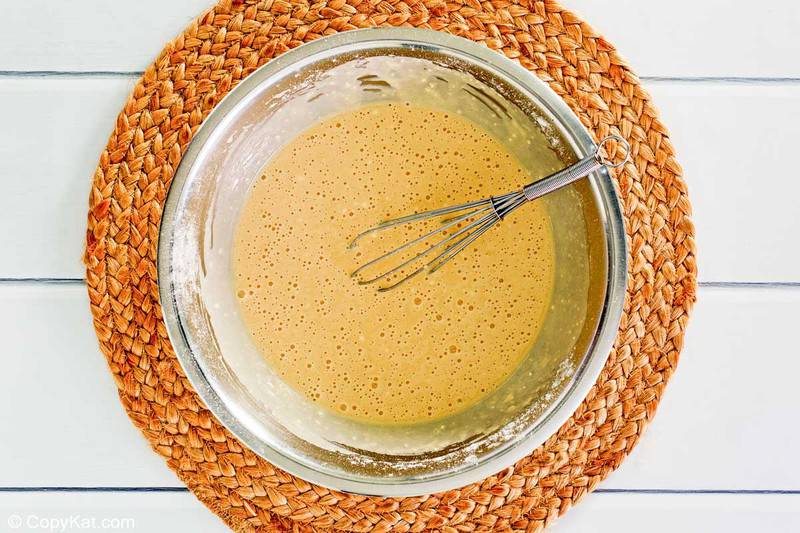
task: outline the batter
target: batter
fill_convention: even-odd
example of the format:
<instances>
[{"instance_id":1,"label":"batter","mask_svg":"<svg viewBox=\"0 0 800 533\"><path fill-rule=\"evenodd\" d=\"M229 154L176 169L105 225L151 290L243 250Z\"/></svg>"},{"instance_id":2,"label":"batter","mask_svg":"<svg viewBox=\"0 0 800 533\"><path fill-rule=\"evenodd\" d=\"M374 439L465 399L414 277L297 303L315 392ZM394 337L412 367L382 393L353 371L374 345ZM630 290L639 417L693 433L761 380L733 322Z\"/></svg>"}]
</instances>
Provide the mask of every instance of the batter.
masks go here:
<instances>
[{"instance_id":1,"label":"batter","mask_svg":"<svg viewBox=\"0 0 800 533\"><path fill-rule=\"evenodd\" d=\"M376 253L406 241L409 233L383 236L380 249L361 242L356 250L347 250L352 237L381 220L507 192L532 180L516 159L486 132L461 117L402 103L370 105L320 122L287 144L270 162L252 188L238 222L232 261L241 315L257 347L281 377L310 400L341 415L369 423L404 424L442 418L467 408L497 388L513 371L532 346L550 302L554 276L554 247L546 207L534 201L512 214L434 275L416 278L394 290L379 294L373 286L359 286L349 273Z\"/></svg>"}]
</instances>

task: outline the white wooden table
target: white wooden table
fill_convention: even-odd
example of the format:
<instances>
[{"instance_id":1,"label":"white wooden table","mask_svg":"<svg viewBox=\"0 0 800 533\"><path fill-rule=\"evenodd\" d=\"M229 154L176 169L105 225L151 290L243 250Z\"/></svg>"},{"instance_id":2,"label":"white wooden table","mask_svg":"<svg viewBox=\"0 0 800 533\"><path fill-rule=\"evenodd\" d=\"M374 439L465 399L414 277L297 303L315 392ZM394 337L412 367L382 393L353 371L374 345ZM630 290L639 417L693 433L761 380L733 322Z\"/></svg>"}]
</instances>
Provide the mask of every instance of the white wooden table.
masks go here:
<instances>
[{"instance_id":1,"label":"white wooden table","mask_svg":"<svg viewBox=\"0 0 800 533\"><path fill-rule=\"evenodd\" d=\"M755 3L744 0L563 0L613 41L645 81L672 132L694 204L701 286L680 366L650 429L623 466L552 529L559 532L800 532L800 350L797 339L800 326L800 181L796 162L800 133L800 3L790 0ZM23 531L60 525L52 519L94 518L96 524L138 531L224 531L223 524L188 493L125 416L93 333L80 263L91 174L124 100L139 74L167 40L180 31L211 0L0 0L0 318L5 366L0 385L0 531L12 530L18 517Z\"/></svg>"}]
</instances>

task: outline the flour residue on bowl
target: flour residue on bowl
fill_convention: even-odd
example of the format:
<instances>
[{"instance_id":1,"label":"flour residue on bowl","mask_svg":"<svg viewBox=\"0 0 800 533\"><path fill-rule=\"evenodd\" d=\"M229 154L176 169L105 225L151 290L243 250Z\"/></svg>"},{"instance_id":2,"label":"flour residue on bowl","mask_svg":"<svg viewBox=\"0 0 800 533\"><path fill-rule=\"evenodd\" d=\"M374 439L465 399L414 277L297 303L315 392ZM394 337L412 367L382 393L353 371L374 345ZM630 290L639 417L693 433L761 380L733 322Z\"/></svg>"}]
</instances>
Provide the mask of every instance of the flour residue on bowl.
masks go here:
<instances>
[{"instance_id":1,"label":"flour residue on bowl","mask_svg":"<svg viewBox=\"0 0 800 533\"><path fill-rule=\"evenodd\" d=\"M348 242L359 232L382 219L507 192L530 181L530 173L489 134L458 115L400 103L387 103L368 106L323 120L294 139L276 154L252 188L236 230L233 258L234 282L242 317L257 347L282 379L318 405L346 417L374 423L410 423L433 420L465 410L496 390L530 351L550 303L554 274L554 246L547 209L536 201L510 216L441 271L384 294L356 283L349 274L367 259L361 249L348 252ZM392 248L413 236L407 229L383 236L366 249ZM542 148L544 170L558 164L551 150Z\"/></svg>"}]
</instances>

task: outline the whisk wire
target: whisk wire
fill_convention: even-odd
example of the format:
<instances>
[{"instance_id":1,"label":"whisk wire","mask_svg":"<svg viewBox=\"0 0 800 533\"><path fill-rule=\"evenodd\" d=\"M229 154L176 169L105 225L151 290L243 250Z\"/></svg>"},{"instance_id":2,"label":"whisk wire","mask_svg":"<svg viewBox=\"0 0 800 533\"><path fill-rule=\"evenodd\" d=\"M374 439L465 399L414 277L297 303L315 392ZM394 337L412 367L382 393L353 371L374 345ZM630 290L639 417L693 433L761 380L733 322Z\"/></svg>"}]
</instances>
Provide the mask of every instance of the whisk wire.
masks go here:
<instances>
[{"instance_id":1,"label":"whisk wire","mask_svg":"<svg viewBox=\"0 0 800 533\"><path fill-rule=\"evenodd\" d=\"M450 228L473 217L485 212L490 211L490 207L483 207L451 220L440 227L429 232L364 264L353 272L350 276L356 276L374 264L393 256ZM359 282L364 284L373 282L401 269L411 261L409 261L386 273L386 275ZM370 231L376 231L380 229L386 229L394 226L386 226L386 228L378 227ZM430 247L427 251L420 254L417 257L423 256L434 247ZM410 223L411 221L405 222Z\"/></svg>"},{"instance_id":2,"label":"whisk wire","mask_svg":"<svg viewBox=\"0 0 800 533\"><path fill-rule=\"evenodd\" d=\"M455 254L449 255L453 248L458 247L459 251L468 245L479 236L494 225L498 220L496 214L492 212L473 222L461 230L433 245L424 252L410 259L400 266L366 283L370 283L381 279L419 260L435 249L441 248L457 238L456 242L448 246L431 260L392 284L378 289L379 292L384 292L392 289L409 280L419 274L426 271L429 273L433 272L434 268L438 269L455 256ZM477 231L472 231L477 227Z\"/></svg>"},{"instance_id":3,"label":"whisk wire","mask_svg":"<svg viewBox=\"0 0 800 533\"><path fill-rule=\"evenodd\" d=\"M359 285L371 284L388 278L428 256L433 251L444 248L441 252L428 262L401 278L393 284L379 288L381 292L392 289L424 271L435 272L451 260L460 252L514 209L526 201L522 193L518 191L478 202L434 210L441 215L455 213L477 205L477 208L457 217L444 220L443 225L392 250L362 265L351 274L356 277L371 266L383 261L470 219L478 218L452 234L429 246L423 251L392 268L372 278L359 280ZM404 217L405 220L395 219L366 231L364 235L404 224L409 224L418 220L418 216L428 219L436 217L430 211Z\"/></svg>"},{"instance_id":4,"label":"whisk wire","mask_svg":"<svg viewBox=\"0 0 800 533\"><path fill-rule=\"evenodd\" d=\"M496 224L500 220L496 219L484 224L469 235L462 239L457 243L448 248L427 265L429 273L433 273L440 269L457 255L462 250L471 244L471 243Z\"/></svg>"},{"instance_id":5,"label":"whisk wire","mask_svg":"<svg viewBox=\"0 0 800 533\"><path fill-rule=\"evenodd\" d=\"M478 220L455 232L451 235L428 247L427 249L388 271L376 277L366 280L360 280L358 284L370 284L383 279L387 278L393 274L402 270L425 257L431 252L444 246L449 242L472 230L476 224L482 224L496 216L493 212L489 212ZM420 273L417 271L405 277L410 277ZM427 267L423 266L417 270L424 270ZM396 285L394 285L385 289L392 288ZM401 279L400 282L405 281L405 279Z\"/></svg>"},{"instance_id":6,"label":"whisk wire","mask_svg":"<svg viewBox=\"0 0 800 533\"><path fill-rule=\"evenodd\" d=\"M459 253L492 227L503 219L507 215L522 205L527 201L520 192L506 195L512 197L505 201L496 205L495 210L495 218L489 221L480 227L476 225L477 229L469 235L459 241L454 243L427 265L428 272L432 274L441 268L451 260Z\"/></svg>"},{"instance_id":7,"label":"whisk wire","mask_svg":"<svg viewBox=\"0 0 800 533\"><path fill-rule=\"evenodd\" d=\"M359 284L370 284L382 281L391 281L391 276L401 272L427 257L435 251L442 250L425 263L393 283L377 288L381 292L390 290L423 272L432 273L440 269L486 232L512 212L526 203L567 185L605 166L616 169L626 163L630 154L630 145L620 136L609 136L599 142L594 153L566 168L542 179L529 184L521 189L501 195L471 202L422 212L385 221L357 235L350 244L351 249L365 236L403 225L453 215L440 221L440 226L360 266L351 275L357 278L368 268L441 234L443 238L391 269L371 278L358 280ZM625 152L624 159L614 163L601 156L601 151L607 142L614 140L620 144ZM459 225L472 220L463 228ZM445 233L451 229L455 229L452 234Z\"/></svg>"},{"instance_id":8,"label":"whisk wire","mask_svg":"<svg viewBox=\"0 0 800 533\"><path fill-rule=\"evenodd\" d=\"M483 199L464 204L445 207L404 216L397 218L383 221L357 235L349 244L349 248L354 248L359 240L371 234L387 229L425 219L437 217L465 210L473 207L477 207L490 204L492 199ZM444 223L449 222L446 219Z\"/></svg>"}]
</instances>

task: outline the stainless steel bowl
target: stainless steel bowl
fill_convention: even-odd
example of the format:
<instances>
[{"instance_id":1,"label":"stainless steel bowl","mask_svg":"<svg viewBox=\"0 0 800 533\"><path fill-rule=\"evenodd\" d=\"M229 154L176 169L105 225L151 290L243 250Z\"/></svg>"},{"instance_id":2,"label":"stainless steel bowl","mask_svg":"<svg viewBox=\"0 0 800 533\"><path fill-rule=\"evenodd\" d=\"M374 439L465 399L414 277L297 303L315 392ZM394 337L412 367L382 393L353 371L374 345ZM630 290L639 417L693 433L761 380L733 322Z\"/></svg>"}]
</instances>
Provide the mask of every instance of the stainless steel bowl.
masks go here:
<instances>
[{"instance_id":1,"label":"stainless steel bowl","mask_svg":"<svg viewBox=\"0 0 800 533\"><path fill-rule=\"evenodd\" d=\"M556 244L556 283L553 305L528 357L498 391L465 412L431 423L392 427L361 424L318 409L282 382L255 348L239 316L232 286L230 251L238 214L252 182L279 147L322 117L371 102L391 100L419 101L430 107L459 112L493 133L524 163L530 159L530 146L546 144L568 163L593 151L593 140L564 102L542 82L517 64L473 42L437 32L406 29L375 29L341 33L306 44L273 60L243 81L215 108L195 136L177 170L163 214L158 259L160 295L170 339L190 382L215 416L249 448L277 466L308 481L339 490L387 496L419 495L459 487L496 473L530 453L564 423L587 394L605 362L618 327L625 292L626 259L623 223L613 184L605 170L543 199L550 213ZM365 91L360 82L365 74L386 82L379 91Z\"/></svg>"}]
</instances>

